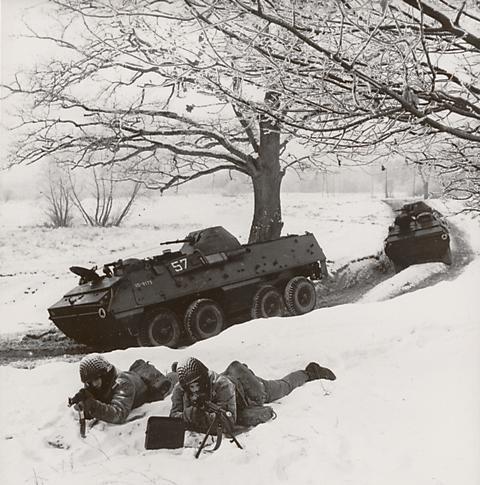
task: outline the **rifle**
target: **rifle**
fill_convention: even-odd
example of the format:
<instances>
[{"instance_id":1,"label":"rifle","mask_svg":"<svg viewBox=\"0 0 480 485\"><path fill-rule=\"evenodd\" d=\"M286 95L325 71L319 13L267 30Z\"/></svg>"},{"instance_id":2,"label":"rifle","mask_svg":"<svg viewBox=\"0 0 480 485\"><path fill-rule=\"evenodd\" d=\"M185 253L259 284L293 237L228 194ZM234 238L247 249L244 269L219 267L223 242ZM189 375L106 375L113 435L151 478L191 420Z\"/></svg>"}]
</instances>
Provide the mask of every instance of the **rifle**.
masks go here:
<instances>
[{"instance_id":1,"label":"rifle","mask_svg":"<svg viewBox=\"0 0 480 485\"><path fill-rule=\"evenodd\" d=\"M72 398L68 397L68 406L70 407L76 404L81 404L77 408L79 414L80 434L82 438L86 438L86 419L84 410L83 405L83 401L86 399L85 394L85 389L82 389L74 395Z\"/></svg>"},{"instance_id":2,"label":"rifle","mask_svg":"<svg viewBox=\"0 0 480 485\"><path fill-rule=\"evenodd\" d=\"M236 444L238 448L243 449L242 447L234 435L233 424L231 420L232 416L230 412L226 411L219 406L207 400L202 406L204 410L211 413L215 413L215 417L206 432L205 436L196 453L194 458L198 458L204 447L208 438L208 436L213 434L212 430L215 430L217 436L215 445L212 451L216 450L220 447L224 431L230 440Z\"/></svg>"}]
</instances>

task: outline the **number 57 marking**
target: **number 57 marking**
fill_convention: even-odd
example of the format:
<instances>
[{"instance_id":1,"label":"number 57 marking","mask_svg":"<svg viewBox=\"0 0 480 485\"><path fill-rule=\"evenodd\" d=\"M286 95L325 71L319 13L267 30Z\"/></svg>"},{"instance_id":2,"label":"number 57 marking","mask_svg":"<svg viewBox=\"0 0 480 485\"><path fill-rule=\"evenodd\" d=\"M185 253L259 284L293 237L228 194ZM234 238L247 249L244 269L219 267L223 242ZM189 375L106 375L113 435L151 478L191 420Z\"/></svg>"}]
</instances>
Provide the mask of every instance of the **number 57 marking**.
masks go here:
<instances>
[{"instance_id":1,"label":"number 57 marking","mask_svg":"<svg viewBox=\"0 0 480 485\"><path fill-rule=\"evenodd\" d=\"M171 266L175 272L179 272L183 271L187 269L187 258L181 258L181 259L171 262Z\"/></svg>"}]
</instances>

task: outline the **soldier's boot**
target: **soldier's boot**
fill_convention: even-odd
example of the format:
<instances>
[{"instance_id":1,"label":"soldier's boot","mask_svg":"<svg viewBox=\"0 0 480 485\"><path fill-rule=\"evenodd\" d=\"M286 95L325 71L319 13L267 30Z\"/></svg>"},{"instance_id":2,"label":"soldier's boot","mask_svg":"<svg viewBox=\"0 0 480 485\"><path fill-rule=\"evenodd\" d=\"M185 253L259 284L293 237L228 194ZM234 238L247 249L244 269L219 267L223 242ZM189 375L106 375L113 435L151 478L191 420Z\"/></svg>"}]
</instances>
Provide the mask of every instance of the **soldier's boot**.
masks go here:
<instances>
[{"instance_id":1,"label":"soldier's boot","mask_svg":"<svg viewBox=\"0 0 480 485\"><path fill-rule=\"evenodd\" d=\"M306 366L305 371L308 376L308 381L316 380L318 379L335 380L336 378L335 374L329 369L321 366L315 362L311 362Z\"/></svg>"}]
</instances>

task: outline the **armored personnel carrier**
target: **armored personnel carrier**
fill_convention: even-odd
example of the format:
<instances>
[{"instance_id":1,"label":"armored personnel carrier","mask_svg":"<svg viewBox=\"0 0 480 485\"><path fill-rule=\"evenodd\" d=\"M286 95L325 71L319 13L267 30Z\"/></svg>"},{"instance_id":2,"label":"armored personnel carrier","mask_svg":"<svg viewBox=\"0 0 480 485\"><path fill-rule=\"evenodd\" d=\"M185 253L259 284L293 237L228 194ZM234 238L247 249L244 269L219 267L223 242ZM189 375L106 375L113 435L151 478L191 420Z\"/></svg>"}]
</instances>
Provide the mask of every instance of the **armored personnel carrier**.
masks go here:
<instances>
[{"instance_id":1,"label":"armored personnel carrier","mask_svg":"<svg viewBox=\"0 0 480 485\"><path fill-rule=\"evenodd\" d=\"M384 242L385 254L393 262L396 273L411 265L421 263L438 261L447 264L452 263L450 244L450 240L448 228L440 213L434 210L422 201L405 204L400 210L394 221L394 224L389 227L388 234Z\"/></svg>"},{"instance_id":2,"label":"armored personnel carrier","mask_svg":"<svg viewBox=\"0 0 480 485\"><path fill-rule=\"evenodd\" d=\"M311 279L317 279L326 273L325 255L312 234L290 235L271 241L243 245L223 227L218 226L192 232L184 240L170 241L161 244L183 243L179 251L164 250L163 254L143 259L127 259L105 264L101 276L96 270L75 266L69 269L80 278L79 284L48 309L50 318L61 331L76 341L90 345L130 345L136 341L139 346L163 345L176 348L180 343L210 338L233 322L254 318L262 318L282 315L285 310L294 315L302 314L313 310L316 304L316 291Z\"/></svg>"}]
</instances>

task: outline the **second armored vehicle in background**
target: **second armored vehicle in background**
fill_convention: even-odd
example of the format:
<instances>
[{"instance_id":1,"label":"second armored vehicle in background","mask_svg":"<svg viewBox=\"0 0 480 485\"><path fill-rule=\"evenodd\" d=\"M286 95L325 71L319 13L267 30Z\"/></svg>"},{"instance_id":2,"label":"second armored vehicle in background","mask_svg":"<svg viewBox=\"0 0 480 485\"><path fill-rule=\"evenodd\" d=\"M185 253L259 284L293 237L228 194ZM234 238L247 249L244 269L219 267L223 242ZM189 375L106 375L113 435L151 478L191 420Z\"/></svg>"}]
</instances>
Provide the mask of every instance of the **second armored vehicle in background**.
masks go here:
<instances>
[{"instance_id":1,"label":"second armored vehicle in background","mask_svg":"<svg viewBox=\"0 0 480 485\"><path fill-rule=\"evenodd\" d=\"M190 233L185 239L161 244L184 242L179 251L165 250L163 254L144 259L128 259L106 264L100 276L94 268L71 267L71 271L80 277L80 283L48 309L50 318L59 329L78 342L96 346L124 346L136 342L141 346L162 345L176 347L181 343L209 338L217 334L234 321L283 315L285 309L293 315L306 313L314 309L316 304L316 291L311 279L317 279L326 274L325 255L312 234L286 236L272 241L243 245L223 227L217 226Z\"/></svg>"},{"instance_id":2,"label":"second armored vehicle in background","mask_svg":"<svg viewBox=\"0 0 480 485\"><path fill-rule=\"evenodd\" d=\"M434 210L422 201L404 204L396 218L393 225L389 227L389 232L384 244L386 254L393 263L396 273L413 264L438 261L448 264L452 262L448 227L441 214Z\"/></svg>"}]
</instances>

